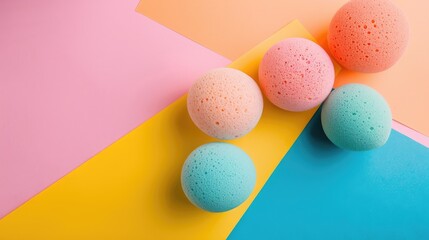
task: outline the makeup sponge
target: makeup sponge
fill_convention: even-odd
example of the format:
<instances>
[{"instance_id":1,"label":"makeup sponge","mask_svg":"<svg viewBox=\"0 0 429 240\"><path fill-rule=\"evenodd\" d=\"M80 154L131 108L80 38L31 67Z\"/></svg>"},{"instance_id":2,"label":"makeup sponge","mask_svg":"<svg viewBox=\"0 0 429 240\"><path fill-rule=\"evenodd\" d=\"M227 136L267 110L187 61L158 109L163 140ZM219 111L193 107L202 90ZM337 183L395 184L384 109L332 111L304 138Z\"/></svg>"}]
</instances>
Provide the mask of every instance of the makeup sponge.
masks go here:
<instances>
[{"instance_id":1,"label":"makeup sponge","mask_svg":"<svg viewBox=\"0 0 429 240\"><path fill-rule=\"evenodd\" d=\"M369 150L377 148L385 144L390 134L391 130L392 115L389 106L381 95L370 87L359 84L347 84L332 91L330 95L322 106L321 119L323 129L327 137L336 145L341 148L358 151Z\"/></svg>"},{"instance_id":2,"label":"makeup sponge","mask_svg":"<svg viewBox=\"0 0 429 240\"><path fill-rule=\"evenodd\" d=\"M220 139L231 139L240 137L251 131L257 124L261 116L263 109L263 99L262 94L258 86L253 79L241 71L229 68L218 68L208 72L198 79L191 87L187 99L187 106L189 114L192 120L198 128L208 135Z\"/></svg>"},{"instance_id":3,"label":"makeup sponge","mask_svg":"<svg viewBox=\"0 0 429 240\"><path fill-rule=\"evenodd\" d=\"M315 107L324 101L329 94L333 86L335 73L333 65L327 53L319 46L315 43L309 40L301 38L289 38L278 43L269 49L264 56L259 67L259 82L262 90L266 97L275 105L285 110L294 111L304 111Z\"/></svg>"},{"instance_id":4,"label":"makeup sponge","mask_svg":"<svg viewBox=\"0 0 429 240\"><path fill-rule=\"evenodd\" d=\"M181 181L183 190L188 199L195 205L202 209L212 212L223 212L235 208L245 201L251 193L256 183L256 171L253 162L247 154L239 148L231 144L225 143L210 143L201 146L196 149L189 155L182 168Z\"/></svg>"},{"instance_id":5,"label":"makeup sponge","mask_svg":"<svg viewBox=\"0 0 429 240\"><path fill-rule=\"evenodd\" d=\"M403 53L408 42L409 28L404 14L389 0L351 0L338 10L331 22L328 33L328 42L329 48L334 58L345 68L355 71L371 73L386 70L396 63Z\"/></svg>"}]
</instances>

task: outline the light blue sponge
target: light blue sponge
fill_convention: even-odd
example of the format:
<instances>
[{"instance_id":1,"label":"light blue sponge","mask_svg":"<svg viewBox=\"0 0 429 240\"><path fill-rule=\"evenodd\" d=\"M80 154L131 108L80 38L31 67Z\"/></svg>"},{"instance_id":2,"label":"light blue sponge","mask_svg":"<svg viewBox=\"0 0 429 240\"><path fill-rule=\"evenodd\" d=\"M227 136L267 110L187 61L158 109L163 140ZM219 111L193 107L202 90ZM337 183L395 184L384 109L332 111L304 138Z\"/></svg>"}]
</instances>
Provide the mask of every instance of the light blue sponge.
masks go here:
<instances>
[{"instance_id":1,"label":"light blue sponge","mask_svg":"<svg viewBox=\"0 0 429 240\"><path fill-rule=\"evenodd\" d=\"M207 211L214 212L222 212L227 211L236 207L246 200L254 188L256 180L256 171L253 163L250 157L241 149L231 144L217 142L203 145L194 150L188 157L182 168L181 181L183 190L188 199L195 205Z\"/></svg>"},{"instance_id":2,"label":"light blue sponge","mask_svg":"<svg viewBox=\"0 0 429 240\"><path fill-rule=\"evenodd\" d=\"M389 106L383 97L373 89L367 86L360 84L347 84L332 91L330 95L322 106L321 118L323 130L328 138L336 145L341 148L358 151L368 150L377 148L385 144L389 137L391 131L392 115Z\"/></svg>"}]
</instances>

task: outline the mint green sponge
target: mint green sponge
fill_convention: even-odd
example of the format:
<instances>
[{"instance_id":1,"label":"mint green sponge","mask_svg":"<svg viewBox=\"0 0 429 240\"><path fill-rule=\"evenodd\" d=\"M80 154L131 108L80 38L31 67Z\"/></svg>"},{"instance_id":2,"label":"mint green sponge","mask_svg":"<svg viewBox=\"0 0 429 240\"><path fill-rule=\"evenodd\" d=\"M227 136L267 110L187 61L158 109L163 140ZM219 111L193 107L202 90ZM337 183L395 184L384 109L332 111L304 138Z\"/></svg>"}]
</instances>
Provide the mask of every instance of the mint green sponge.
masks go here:
<instances>
[{"instance_id":1,"label":"mint green sponge","mask_svg":"<svg viewBox=\"0 0 429 240\"><path fill-rule=\"evenodd\" d=\"M222 212L227 211L236 207L246 200L254 188L256 181L256 171L253 163L249 156L241 149L231 144L217 142L203 145L194 150L188 157L184 164L182 169L181 180L183 190L188 199L195 205L207 211L214 212Z\"/></svg>"},{"instance_id":2,"label":"mint green sponge","mask_svg":"<svg viewBox=\"0 0 429 240\"><path fill-rule=\"evenodd\" d=\"M392 115L389 106L383 97L375 90L367 86L359 84L347 84L332 91L330 95L322 106L321 118L323 130L328 138L336 145L341 148L358 151L371 150L379 147L385 144L389 137L391 131Z\"/></svg>"}]
</instances>

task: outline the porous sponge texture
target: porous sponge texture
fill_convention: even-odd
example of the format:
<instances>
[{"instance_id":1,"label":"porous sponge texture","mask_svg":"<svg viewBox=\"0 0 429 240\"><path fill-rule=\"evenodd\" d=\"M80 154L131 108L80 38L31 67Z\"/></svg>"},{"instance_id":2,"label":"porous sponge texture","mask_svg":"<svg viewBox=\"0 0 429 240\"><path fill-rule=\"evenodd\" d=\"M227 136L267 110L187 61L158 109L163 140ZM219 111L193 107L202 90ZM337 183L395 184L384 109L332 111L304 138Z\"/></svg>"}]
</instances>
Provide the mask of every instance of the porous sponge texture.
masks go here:
<instances>
[{"instance_id":1,"label":"porous sponge texture","mask_svg":"<svg viewBox=\"0 0 429 240\"><path fill-rule=\"evenodd\" d=\"M333 18L330 25L328 33L328 42L329 48L333 56L344 68L355 71L364 72L379 72L388 69L396 63L404 52L408 42L409 30L407 21L403 13L390 0L352 0L339 9Z\"/></svg>"},{"instance_id":2,"label":"porous sponge texture","mask_svg":"<svg viewBox=\"0 0 429 240\"><path fill-rule=\"evenodd\" d=\"M289 38L273 46L264 56L260 64L259 71L259 81L262 91L273 104L283 109L291 111L304 111L315 107L325 100L333 87L335 74L333 65L328 55L320 46L309 40L301 38Z\"/></svg>"},{"instance_id":3,"label":"porous sponge texture","mask_svg":"<svg viewBox=\"0 0 429 240\"><path fill-rule=\"evenodd\" d=\"M238 206L247 199L254 187L256 182L256 171L253 163L249 156L241 149L231 144L225 143L211 143L200 146L190 154L182 168L181 182L183 190L188 199L195 205L207 211L214 212L223 212L234 208Z\"/></svg>"},{"instance_id":4,"label":"porous sponge texture","mask_svg":"<svg viewBox=\"0 0 429 240\"><path fill-rule=\"evenodd\" d=\"M253 79L241 71L229 68L218 68L208 72L196 81L190 89L187 99L187 106L189 114L192 120L198 128L208 135L220 139L232 139L240 137L251 131L257 124L262 114L263 108L263 99L262 94L258 86Z\"/></svg>"},{"instance_id":5,"label":"porous sponge texture","mask_svg":"<svg viewBox=\"0 0 429 240\"><path fill-rule=\"evenodd\" d=\"M391 130L392 117L390 109L387 103L379 93L367 86L359 84L348 84L332 91L330 95L324 103L322 107L321 118L323 130L328 138L337 146L346 149L360 151L375 149L385 144L389 137Z\"/></svg>"}]
</instances>

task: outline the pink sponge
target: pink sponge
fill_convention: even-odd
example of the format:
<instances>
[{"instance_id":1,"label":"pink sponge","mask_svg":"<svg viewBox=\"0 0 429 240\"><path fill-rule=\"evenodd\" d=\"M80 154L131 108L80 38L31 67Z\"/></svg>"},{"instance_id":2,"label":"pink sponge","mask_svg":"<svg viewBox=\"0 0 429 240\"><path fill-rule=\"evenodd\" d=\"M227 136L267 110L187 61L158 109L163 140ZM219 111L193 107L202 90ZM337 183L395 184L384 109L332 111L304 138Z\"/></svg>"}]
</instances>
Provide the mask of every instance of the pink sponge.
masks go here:
<instances>
[{"instance_id":1,"label":"pink sponge","mask_svg":"<svg viewBox=\"0 0 429 240\"><path fill-rule=\"evenodd\" d=\"M362 72L377 72L385 70L391 67L398 60L405 50L408 40L408 35L409 31L407 22L403 14L393 3L388 0L352 0L340 8L332 20L329 28L328 41L330 50L334 58L344 67L351 70Z\"/></svg>"},{"instance_id":2,"label":"pink sponge","mask_svg":"<svg viewBox=\"0 0 429 240\"><path fill-rule=\"evenodd\" d=\"M261 116L263 109L263 97L257 85L253 79L241 71L229 68L220 68L209 71L194 83L189 92L187 100L188 111L191 118L198 128L210 136L221 139L231 139L240 137L251 131L257 124Z\"/></svg>"},{"instance_id":3,"label":"pink sponge","mask_svg":"<svg viewBox=\"0 0 429 240\"><path fill-rule=\"evenodd\" d=\"M304 111L312 108L323 102L329 94L333 86L335 73L333 65L328 55L320 46L309 40L301 38L289 38L273 46L264 56L259 68L259 80L262 91L271 102L280 108L291 111Z\"/></svg>"}]
</instances>

